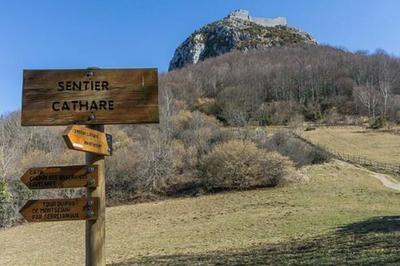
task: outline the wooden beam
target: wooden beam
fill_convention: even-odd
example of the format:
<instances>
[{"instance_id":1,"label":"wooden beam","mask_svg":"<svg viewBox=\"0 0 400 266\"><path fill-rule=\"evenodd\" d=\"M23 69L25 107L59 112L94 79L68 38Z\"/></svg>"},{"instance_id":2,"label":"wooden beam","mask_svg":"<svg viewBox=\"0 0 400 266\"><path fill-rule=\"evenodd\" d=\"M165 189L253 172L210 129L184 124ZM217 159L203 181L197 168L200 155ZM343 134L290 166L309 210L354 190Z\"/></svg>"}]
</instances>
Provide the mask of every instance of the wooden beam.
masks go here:
<instances>
[{"instance_id":1,"label":"wooden beam","mask_svg":"<svg viewBox=\"0 0 400 266\"><path fill-rule=\"evenodd\" d=\"M106 198L105 191L105 160L103 155L101 155L90 153L86 153L86 165L89 167L94 165L94 166L98 167L98 186L94 188L89 186L87 189L87 198L98 198L99 200L97 219L95 220L90 220L86 221L86 232L85 236L86 242L86 266L106 266L105 253L105 202ZM91 126L92 129L104 133L104 125L97 125L95 126Z\"/></svg>"}]
</instances>

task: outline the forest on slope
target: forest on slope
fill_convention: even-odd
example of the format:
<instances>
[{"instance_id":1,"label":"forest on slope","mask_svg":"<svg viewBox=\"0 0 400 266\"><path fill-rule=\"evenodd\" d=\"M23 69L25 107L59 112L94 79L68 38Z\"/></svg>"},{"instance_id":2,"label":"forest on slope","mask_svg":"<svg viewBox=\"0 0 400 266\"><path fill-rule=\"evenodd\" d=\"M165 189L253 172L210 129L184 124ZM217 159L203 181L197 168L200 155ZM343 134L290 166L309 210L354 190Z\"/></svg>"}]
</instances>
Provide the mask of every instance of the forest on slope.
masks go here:
<instances>
[{"instance_id":1,"label":"forest on slope","mask_svg":"<svg viewBox=\"0 0 400 266\"><path fill-rule=\"evenodd\" d=\"M400 75L400 59L389 55L382 50L378 50L374 53L360 52L353 53L342 49L325 46L303 45L305 46L274 47L243 52L233 52L178 70L167 73L161 79L161 85L165 96L181 100L190 107L215 116L229 125L244 125L250 122L261 125L280 124L303 121L314 121L330 123L360 123L360 116L368 116L372 125L378 118L395 122L400 122Z\"/></svg>"}]
</instances>

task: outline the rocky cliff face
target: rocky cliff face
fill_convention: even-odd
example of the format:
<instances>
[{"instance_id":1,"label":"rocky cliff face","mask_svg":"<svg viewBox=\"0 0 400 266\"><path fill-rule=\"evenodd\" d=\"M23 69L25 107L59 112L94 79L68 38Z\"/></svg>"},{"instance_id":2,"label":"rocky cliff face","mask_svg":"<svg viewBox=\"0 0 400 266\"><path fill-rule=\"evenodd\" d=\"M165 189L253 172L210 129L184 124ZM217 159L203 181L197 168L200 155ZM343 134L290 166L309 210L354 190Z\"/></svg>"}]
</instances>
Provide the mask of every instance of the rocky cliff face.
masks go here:
<instances>
[{"instance_id":1,"label":"rocky cliff face","mask_svg":"<svg viewBox=\"0 0 400 266\"><path fill-rule=\"evenodd\" d=\"M298 29L288 26L286 19L282 17L274 18L259 18L250 16L249 12L245 10L237 10L232 12L225 18L207 25L194 32L177 48L173 57L170 62L169 70L180 68L190 64L194 64L207 58L221 55L235 49L245 51L249 49L261 48L262 47L281 46L295 44L317 44L313 37L307 33Z\"/></svg>"}]
</instances>

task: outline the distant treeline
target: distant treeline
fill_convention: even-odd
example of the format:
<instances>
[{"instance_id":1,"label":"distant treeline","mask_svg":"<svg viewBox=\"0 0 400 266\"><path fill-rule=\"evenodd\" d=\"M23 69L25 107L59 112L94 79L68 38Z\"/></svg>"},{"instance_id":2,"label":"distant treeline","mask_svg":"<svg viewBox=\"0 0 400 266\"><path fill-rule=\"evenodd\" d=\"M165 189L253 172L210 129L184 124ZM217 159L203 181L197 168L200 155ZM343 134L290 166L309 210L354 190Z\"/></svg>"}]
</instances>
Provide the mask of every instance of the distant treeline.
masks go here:
<instances>
[{"instance_id":1,"label":"distant treeline","mask_svg":"<svg viewBox=\"0 0 400 266\"><path fill-rule=\"evenodd\" d=\"M233 52L175 71L164 74L161 79L161 86L170 97L181 100L191 108L200 110L214 115L231 125L239 125L252 121L261 124L284 124L303 119L307 121L336 120L343 120L345 116L367 116L372 119L381 118L389 119L396 122L400 122L400 59L386 54L383 50L378 50L374 53L360 52L353 53L340 49L324 46L304 46L300 47L278 47L242 52Z\"/></svg>"}]
</instances>

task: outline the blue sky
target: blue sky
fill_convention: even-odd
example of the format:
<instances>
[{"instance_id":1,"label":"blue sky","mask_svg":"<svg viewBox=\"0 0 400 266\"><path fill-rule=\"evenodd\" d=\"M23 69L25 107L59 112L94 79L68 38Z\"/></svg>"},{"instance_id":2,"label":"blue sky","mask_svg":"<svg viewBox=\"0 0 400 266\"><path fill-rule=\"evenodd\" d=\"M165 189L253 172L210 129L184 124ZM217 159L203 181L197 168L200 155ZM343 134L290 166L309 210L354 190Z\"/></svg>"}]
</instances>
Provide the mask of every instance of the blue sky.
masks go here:
<instances>
[{"instance_id":1,"label":"blue sky","mask_svg":"<svg viewBox=\"0 0 400 266\"><path fill-rule=\"evenodd\" d=\"M328 1L318 0L252 0L247 1L231 0L200 0L196 1L182 0L144 0L140 1L128 0L101 1L87 0L83 1L73 0L37 0L33 1L11 0L0 0L0 114L19 109L21 103L22 69L83 68L92 66L108 68L117 67L158 67L160 71L165 71L176 47L193 31L205 24L219 19L227 15L229 11L240 8L249 10L253 16L262 16L266 17L283 16L288 19L289 24L309 32L321 43L347 48L352 51L359 50L373 51L379 47L394 55L400 56L400 23L398 17L400 6L400 0L332 0Z\"/></svg>"}]
</instances>

